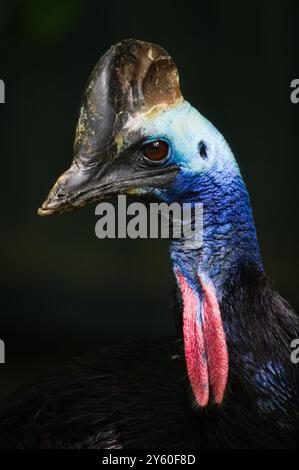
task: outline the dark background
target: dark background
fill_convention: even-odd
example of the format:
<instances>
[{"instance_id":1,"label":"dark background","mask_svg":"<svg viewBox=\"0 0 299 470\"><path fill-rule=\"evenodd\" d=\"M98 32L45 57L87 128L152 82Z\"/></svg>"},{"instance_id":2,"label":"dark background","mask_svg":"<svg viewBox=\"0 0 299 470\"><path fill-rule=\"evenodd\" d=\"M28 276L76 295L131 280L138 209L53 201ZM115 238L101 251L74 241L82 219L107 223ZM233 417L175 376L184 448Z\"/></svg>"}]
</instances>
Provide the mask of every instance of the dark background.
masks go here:
<instances>
[{"instance_id":1,"label":"dark background","mask_svg":"<svg viewBox=\"0 0 299 470\"><path fill-rule=\"evenodd\" d=\"M0 0L0 77L6 84L6 104L0 105L1 205L1 309L0 336L6 343L6 365L0 365L0 393L4 393L61 364L69 358L94 348L100 342L118 341L123 338L159 335L172 331L173 323L170 305L172 282L167 243L160 240L98 240L94 234L95 218L93 206L63 216L41 219L35 213L56 178L70 163L80 97L91 69L111 44L130 37L158 43L173 56L180 70L182 89L186 98L215 124L228 140L237 158L250 192L265 265L277 288L295 307L299 307L298 270L298 125L299 105L290 103L290 81L298 76L298 16L295 1L268 2L184 1L179 8L174 1L110 1L28 0L24 1Z\"/></svg>"}]
</instances>

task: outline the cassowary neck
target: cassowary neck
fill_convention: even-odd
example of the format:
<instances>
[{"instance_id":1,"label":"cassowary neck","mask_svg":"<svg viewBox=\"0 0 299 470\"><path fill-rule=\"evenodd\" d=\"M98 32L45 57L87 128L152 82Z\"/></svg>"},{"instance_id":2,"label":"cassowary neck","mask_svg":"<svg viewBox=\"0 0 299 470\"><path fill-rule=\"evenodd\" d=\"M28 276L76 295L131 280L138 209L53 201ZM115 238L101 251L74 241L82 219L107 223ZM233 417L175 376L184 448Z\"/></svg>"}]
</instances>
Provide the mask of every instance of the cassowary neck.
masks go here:
<instances>
[{"instance_id":1,"label":"cassowary neck","mask_svg":"<svg viewBox=\"0 0 299 470\"><path fill-rule=\"evenodd\" d=\"M184 239L171 242L171 259L183 302L183 330L186 362L189 378L197 403L201 406L207 405L212 396L217 404L222 403L228 379L229 363L227 339L228 326L222 317L220 305L222 298L226 296L225 288L227 281L236 277L244 265L250 265L254 270L262 271L262 267L248 195L242 179L238 173L230 177L223 177L223 172L208 174L187 178L177 182L182 195L179 202L199 202L203 204L203 245L199 248L192 249L187 246Z\"/></svg>"},{"instance_id":2,"label":"cassowary neck","mask_svg":"<svg viewBox=\"0 0 299 470\"><path fill-rule=\"evenodd\" d=\"M192 249L186 248L185 240L173 241L170 250L174 268L179 267L192 286L196 287L198 273L213 282L219 301L223 295L222 291L227 279L236 276L240 267L246 265L258 271L263 271L248 194L242 179L240 175L224 179L216 173L213 177L209 176L201 176L192 181L192 191L182 198L181 202L199 202L203 204L203 243L200 248Z\"/></svg>"},{"instance_id":3,"label":"cassowary neck","mask_svg":"<svg viewBox=\"0 0 299 470\"><path fill-rule=\"evenodd\" d=\"M297 380L291 363L289 346L293 338L298 337L298 320L292 313L289 307L271 287L263 271L249 199L245 186L240 175L223 179L214 173L213 177L193 179L192 189L182 201L203 202L203 244L201 248L192 250L185 247L185 240L173 241L171 245L171 257L183 304L182 320L185 358L188 375L197 405L203 407L213 401L219 404L235 390L239 390L241 409L247 402L262 418L275 420L281 429L298 419L297 404ZM186 180L179 185L186 184Z\"/></svg>"}]
</instances>

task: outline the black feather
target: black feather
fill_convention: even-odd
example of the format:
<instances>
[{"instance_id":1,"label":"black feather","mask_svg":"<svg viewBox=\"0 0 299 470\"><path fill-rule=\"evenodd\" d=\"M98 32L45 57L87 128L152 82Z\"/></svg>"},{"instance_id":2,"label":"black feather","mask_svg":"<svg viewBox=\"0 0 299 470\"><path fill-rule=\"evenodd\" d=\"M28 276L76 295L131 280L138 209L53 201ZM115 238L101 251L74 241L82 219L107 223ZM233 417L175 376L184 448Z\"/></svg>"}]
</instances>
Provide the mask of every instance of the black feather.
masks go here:
<instances>
[{"instance_id":1,"label":"black feather","mask_svg":"<svg viewBox=\"0 0 299 470\"><path fill-rule=\"evenodd\" d=\"M100 349L92 355L75 361L57 374L47 378L23 392L19 392L2 401L0 413L0 448L82 448L105 449L134 448L194 448L298 448L299 415L299 388L298 367L290 361L290 341L299 335L299 320L287 303L274 291L265 275L244 266L235 278L227 283L221 308L227 336L230 360L230 368L228 388L222 405L209 404L205 409L194 408L189 383L187 379L181 338L141 341ZM181 306L179 300L176 309L180 319Z\"/></svg>"}]
</instances>

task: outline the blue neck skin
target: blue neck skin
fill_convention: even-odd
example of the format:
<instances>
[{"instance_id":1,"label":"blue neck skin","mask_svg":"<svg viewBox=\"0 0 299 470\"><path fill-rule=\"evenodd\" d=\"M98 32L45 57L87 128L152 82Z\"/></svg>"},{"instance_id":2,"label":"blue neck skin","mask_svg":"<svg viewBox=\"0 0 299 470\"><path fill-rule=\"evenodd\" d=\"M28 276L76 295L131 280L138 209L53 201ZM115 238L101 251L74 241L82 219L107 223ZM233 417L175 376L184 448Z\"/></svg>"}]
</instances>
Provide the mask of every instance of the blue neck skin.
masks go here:
<instances>
[{"instance_id":1,"label":"blue neck skin","mask_svg":"<svg viewBox=\"0 0 299 470\"><path fill-rule=\"evenodd\" d=\"M152 189L153 196L168 203L177 202L181 203L203 203L203 245L199 248L191 249L186 247L186 239L172 240L170 247L170 251L174 272L179 270L197 295L200 303L202 296L202 289L199 281L198 274L205 283L213 283L219 304L225 296L225 281L235 279L244 265L261 272L263 270L249 198L237 164L231 151L225 140L215 127L191 106L186 101L179 106L160 113L152 118L144 118L142 122L145 135L151 136L154 140L161 138L169 142L171 153L167 163L176 164L180 171L168 189ZM255 351L251 347L252 336L245 334L250 328L250 321L245 323L246 330L242 332L236 322L232 325L231 318L222 318L227 339L232 349L240 337L245 354L237 353L243 364L243 368L246 373L246 384L254 387L265 390L269 401L268 389L273 390L273 382L279 388L283 371L282 365L270 359L273 351L269 351L269 361L260 360L257 367ZM198 149L201 142L206 143L207 151L203 158ZM269 407L261 398L257 406L266 413ZM285 385L278 396L278 406L281 407L281 396L285 397ZM256 370L256 376L252 376L251 370ZM238 373L243 369L238 366ZM230 364L234 367L234 360Z\"/></svg>"},{"instance_id":2,"label":"blue neck skin","mask_svg":"<svg viewBox=\"0 0 299 470\"><path fill-rule=\"evenodd\" d=\"M183 102L179 106L157 114L153 119L144 119L143 123L145 135L150 135L155 140L162 138L169 142L171 149L169 163L175 164L180 168L180 172L169 189L156 189L152 191L159 199L170 203L176 201L181 203L192 202L198 202L203 204L203 246L199 249L186 249L185 240L171 242L171 257L174 264L174 268L179 267L181 272L186 275L191 285L198 286L198 272L214 283L219 298L221 294L223 283L227 277L233 275L240 263L248 263L262 270L262 266L248 194L240 174L239 168L229 147L222 136L212 124L187 102ZM199 153L199 142L205 142L207 149L207 154L203 158Z\"/></svg>"},{"instance_id":3,"label":"blue neck skin","mask_svg":"<svg viewBox=\"0 0 299 470\"><path fill-rule=\"evenodd\" d=\"M183 174L178 175L171 189L164 193L164 198L169 203L174 201L181 202L203 203L203 245L199 248L194 249L186 248L184 238L172 241L170 247L170 253L174 268L178 268L187 278L191 286L198 291L198 272L207 282L212 281L216 289L218 300L222 297L224 281L228 278L232 278L242 264L250 265L261 271L263 270L248 194L243 181L239 173L224 178L221 171L217 172L214 167L213 171L195 176Z\"/></svg>"}]
</instances>

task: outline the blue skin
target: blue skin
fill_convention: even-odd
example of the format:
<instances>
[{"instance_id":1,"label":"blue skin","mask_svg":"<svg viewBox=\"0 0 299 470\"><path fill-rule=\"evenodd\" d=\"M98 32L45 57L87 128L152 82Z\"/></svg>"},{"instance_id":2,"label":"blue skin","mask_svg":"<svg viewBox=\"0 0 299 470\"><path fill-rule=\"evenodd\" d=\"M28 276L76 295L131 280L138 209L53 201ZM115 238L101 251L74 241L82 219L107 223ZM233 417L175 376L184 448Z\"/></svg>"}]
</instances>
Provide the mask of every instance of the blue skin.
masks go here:
<instances>
[{"instance_id":1,"label":"blue skin","mask_svg":"<svg viewBox=\"0 0 299 470\"><path fill-rule=\"evenodd\" d=\"M178 269L186 278L198 297L200 307L202 296L201 288L198 279L198 274L207 282L213 283L219 302L224 292L223 288L225 280L234 276L241 263L256 267L259 272L263 270L249 198L236 161L228 145L223 137L212 124L186 101L178 106L161 111L153 116L143 115L139 124L149 141L163 139L167 141L170 149L168 157L162 164L164 166L176 164L180 167L180 172L168 189L152 189L151 192L160 199L166 202L199 202L203 204L203 246L198 249L186 249L183 239L172 241L170 250L174 271ZM280 392L282 369L280 365L272 367L271 363L267 363L256 369L255 377L250 377L256 388L275 389L278 397L285 397L288 385L283 381L283 388ZM265 403L262 399L256 404L263 414L270 412L275 403ZM207 146L207 159L200 156L198 144L203 141ZM224 327L229 341L233 339L235 333L230 331L230 326L224 320ZM250 365L253 361L243 356L244 368ZM202 309L199 307L198 322L202 321Z\"/></svg>"},{"instance_id":2,"label":"blue skin","mask_svg":"<svg viewBox=\"0 0 299 470\"><path fill-rule=\"evenodd\" d=\"M170 203L174 201L181 202L199 202L203 204L203 248L195 250L187 249L184 245L184 240L176 241L171 244L171 257L175 268L179 267L180 271L186 276L190 284L198 290L197 272L201 273L207 282L212 281L217 291L217 298L221 300L223 283L227 277L233 275L233 271L243 262L254 264L258 270L263 270L262 266L248 194L235 159L228 145L222 136L212 124L187 102L158 113L151 117L144 116L141 124L144 134L149 136L149 140L165 139L168 143L170 150L168 158L162 165L166 166L174 164L180 166L180 172L169 189L152 189L153 194L164 201ZM207 158L201 158L199 151L199 142L204 142L207 148Z\"/></svg>"}]
</instances>

